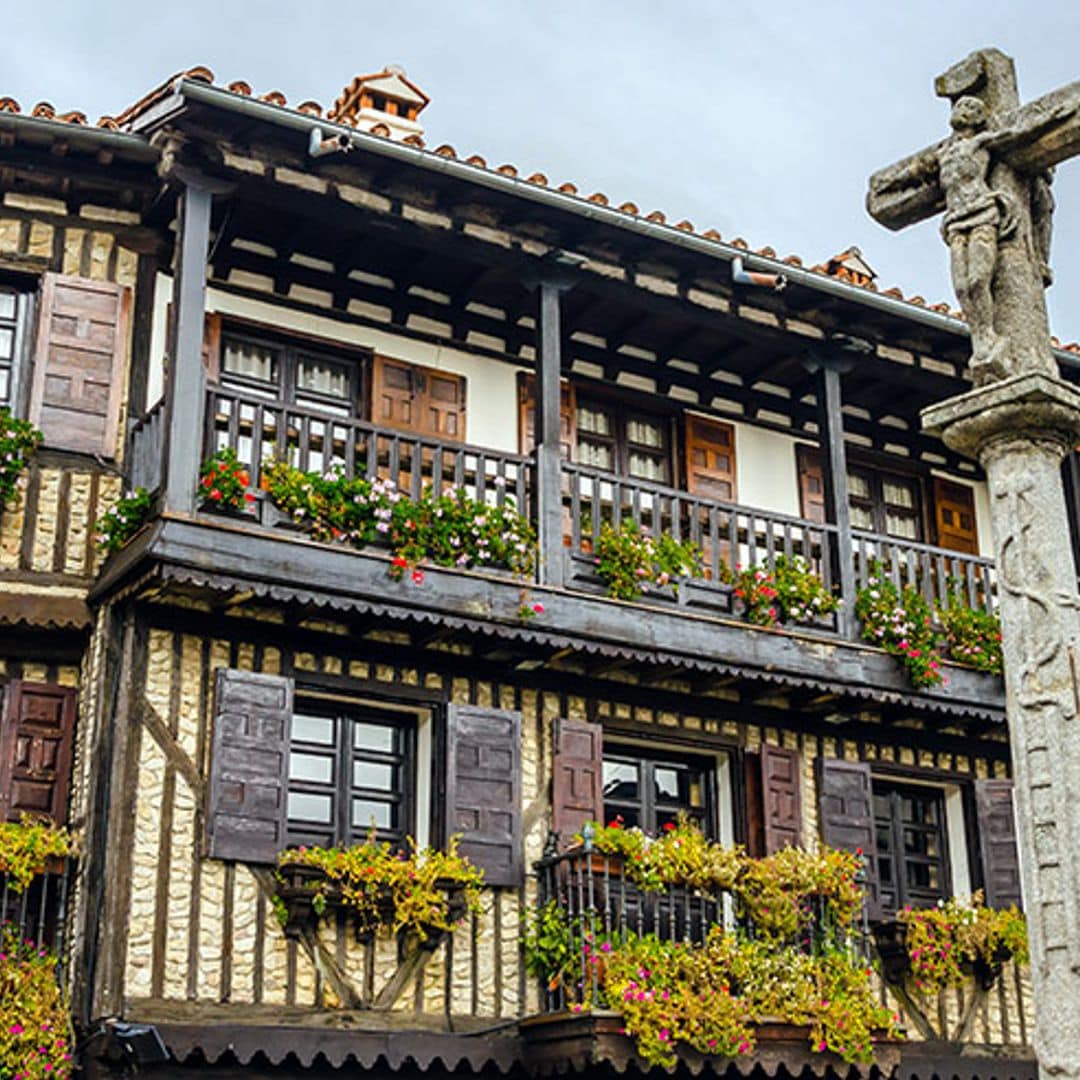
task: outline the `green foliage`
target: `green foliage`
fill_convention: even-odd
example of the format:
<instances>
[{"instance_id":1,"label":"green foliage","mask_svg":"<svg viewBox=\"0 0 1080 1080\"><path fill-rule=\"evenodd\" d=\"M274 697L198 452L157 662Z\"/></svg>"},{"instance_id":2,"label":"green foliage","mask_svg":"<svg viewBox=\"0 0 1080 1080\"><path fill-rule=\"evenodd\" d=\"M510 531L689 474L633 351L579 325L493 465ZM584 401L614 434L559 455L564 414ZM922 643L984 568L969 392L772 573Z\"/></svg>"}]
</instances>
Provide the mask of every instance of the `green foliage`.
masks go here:
<instances>
[{"instance_id":1,"label":"green foliage","mask_svg":"<svg viewBox=\"0 0 1080 1080\"><path fill-rule=\"evenodd\" d=\"M15 498L19 479L42 440L42 433L27 421L13 417L8 409L0 409L0 510L9 506Z\"/></svg>"},{"instance_id":2,"label":"green foliage","mask_svg":"<svg viewBox=\"0 0 1080 1080\"><path fill-rule=\"evenodd\" d=\"M944 632L949 656L954 661L994 675L1003 675L1002 637L1000 619L992 613L967 606L955 591L950 591L948 603L937 610L938 619Z\"/></svg>"},{"instance_id":3,"label":"green foliage","mask_svg":"<svg viewBox=\"0 0 1080 1080\"><path fill-rule=\"evenodd\" d=\"M969 904L953 898L933 908L921 909L904 908L897 918L906 928L906 947L910 963L911 976L917 990L924 994L932 995L947 987L963 986L968 978L967 965L981 964L988 970L1010 958L1023 966L1029 960L1026 918L1015 906L998 910L987 908L981 902L981 893L976 893Z\"/></svg>"},{"instance_id":4,"label":"green foliage","mask_svg":"<svg viewBox=\"0 0 1080 1080\"><path fill-rule=\"evenodd\" d=\"M575 940L582 941L582 928L580 916L574 921L555 900L549 900L528 915L523 940L526 969L532 975L541 979L549 990L554 990L561 984L572 981L572 973L581 960L580 952L575 948Z\"/></svg>"},{"instance_id":5,"label":"green foliage","mask_svg":"<svg viewBox=\"0 0 1080 1080\"><path fill-rule=\"evenodd\" d=\"M138 487L122 496L115 504L100 517L96 523L99 549L111 554L121 549L144 525L150 514L152 503L151 496L145 487Z\"/></svg>"},{"instance_id":6,"label":"green foliage","mask_svg":"<svg viewBox=\"0 0 1080 1080\"><path fill-rule=\"evenodd\" d=\"M64 858L71 852L71 840L67 831L48 821L35 820L24 814L19 822L0 822L0 873L6 877L6 887L17 893L23 893L34 878L45 870L49 858Z\"/></svg>"},{"instance_id":7,"label":"green foliage","mask_svg":"<svg viewBox=\"0 0 1080 1080\"><path fill-rule=\"evenodd\" d=\"M0 1075L18 1080L67 1080L73 1070L72 1052L73 1040L70 1028L70 1006L56 979L56 957L48 951L21 940L13 927L5 927L0 933Z\"/></svg>"},{"instance_id":8,"label":"green foliage","mask_svg":"<svg viewBox=\"0 0 1080 1080\"><path fill-rule=\"evenodd\" d=\"M360 549L378 540L389 544L392 554L390 574L398 580L408 573L415 584L423 583L423 562L452 567L498 566L507 568L524 580L534 571L536 556L536 534L530 522L518 512L510 496L499 507L471 497L464 488L451 487L438 494L429 487L415 500L400 493L391 479L346 478L339 469L324 474L303 472L283 462L266 462L262 469L271 501L318 540L348 543ZM528 605L523 594L522 607L530 617L543 611L542 605Z\"/></svg>"},{"instance_id":9,"label":"green foliage","mask_svg":"<svg viewBox=\"0 0 1080 1080\"><path fill-rule=\"evenodd\" d=\"M300 847L280 852L277 865L297 864L318 867L325 875L315 886L314 909L322 915L333 892L354 915L358 932L405 931L425 940L431 933L451 932L466 913L478 913L483 873L458 852L459 838L452 838L446 851L419 849L410 837L407 852L394 849L389 843L377 841L373 831L363 843L343 848ZM454 905L449 894L456 892L464 904Z\"/></svg>"},{"instance_id":10,"label":"green foliage","mask_svg":"<svg viewBox=\"0 0 1080 1080\"><path fill-rule=\"evenodd\" d=\"M779 555L775 558L773 571L759 565L741 570L734 577L734 595L741 601L748 619L759 626L774 627L784 623L811 623L840 609L840 599L827 589L803 557Z\"/></svg>"},{"instance_id":11,"label":"green foliage","mask_svg":"<svg viewBox=\"0 0 1080 1080\"><path fill-rule=\"evenodd\" d=\"M704 573L701 548L690 541L680 541L665 532L655 537L631 519L624 519L617 528L606 521L601 527L595 556L598 574L606 583L609 596L623 600L635 600L653 588L669 588L677 595L679 578L701 578Z\"/></svg>"},{"instance_id":12,"label":"green foliage","mask_svg":"<svg viewBox=\"0 0 1080 1080\"><path fill-rule=\"evenodd\" d=\"M256 497L250 490L250 473L238 459L235 450L226 446L206 460L201 467L198 493L205 503L212 507L237 511L247 510Z\"/></svg>"},{"instance_id":13,"label":"green foliage","mask_svg":"<svg viewBox=\"0 0 1080 1080\"><path fill-rule=\"evenodd\" d=\"M930 688L946 681L940 669L939 635L934 625L933 614L929 604L916 589L908 585L901 590L883 574L880 564L871 563L867 584L857 592L855 612L862 623L862 637L901 659L913 686Z\"/></svg>"}]
</instances>

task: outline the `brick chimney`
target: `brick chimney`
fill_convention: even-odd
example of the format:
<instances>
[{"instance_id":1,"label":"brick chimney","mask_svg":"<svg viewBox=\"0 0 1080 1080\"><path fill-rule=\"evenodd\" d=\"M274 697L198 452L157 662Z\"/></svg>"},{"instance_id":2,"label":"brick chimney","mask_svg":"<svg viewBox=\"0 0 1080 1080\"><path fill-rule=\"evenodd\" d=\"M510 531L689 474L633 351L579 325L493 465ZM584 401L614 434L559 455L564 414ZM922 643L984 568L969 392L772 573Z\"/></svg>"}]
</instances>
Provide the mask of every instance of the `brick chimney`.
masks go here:
<instances>
[{"instance_id":1,"label":"brick chimney","mask_svg":"<svg viewBox=\"0 0 1080 1080\"><path fill-rule=\"evenodd\" d=\"M391 65L379 72L355 77L342 92L327 115L330 120L351 125L365 131L376 131L402 141L409 136L422 136L423 128L416 118L431 100L406 76L402 67Z\"/></svg>"}]
</instances>

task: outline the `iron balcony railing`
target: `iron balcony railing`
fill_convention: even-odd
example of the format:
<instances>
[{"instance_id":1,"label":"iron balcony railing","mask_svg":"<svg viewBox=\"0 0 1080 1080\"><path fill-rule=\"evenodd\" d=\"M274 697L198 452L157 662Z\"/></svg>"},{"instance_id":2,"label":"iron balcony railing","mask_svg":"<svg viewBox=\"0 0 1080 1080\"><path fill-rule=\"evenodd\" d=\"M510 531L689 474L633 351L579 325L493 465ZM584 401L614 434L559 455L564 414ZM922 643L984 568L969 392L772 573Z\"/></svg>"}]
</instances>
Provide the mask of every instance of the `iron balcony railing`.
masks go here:
<instances>
[{"instance_id":1,"label":"iron balcony railing","mask_svg":"<svg viewBox=\"0 0 1080 1080\"><path fill-rule=\"evenodd\" d=\"M62 983L64 970L63 957L70 885L75 869L74 861L71 857L64 859L51 859L43 872L36 875L24 890L9 873L0 873L0 920L5 930L14 933L19 940L32 946L51 950L58 959L57 974Z\"/></svg>"}]
</instances>

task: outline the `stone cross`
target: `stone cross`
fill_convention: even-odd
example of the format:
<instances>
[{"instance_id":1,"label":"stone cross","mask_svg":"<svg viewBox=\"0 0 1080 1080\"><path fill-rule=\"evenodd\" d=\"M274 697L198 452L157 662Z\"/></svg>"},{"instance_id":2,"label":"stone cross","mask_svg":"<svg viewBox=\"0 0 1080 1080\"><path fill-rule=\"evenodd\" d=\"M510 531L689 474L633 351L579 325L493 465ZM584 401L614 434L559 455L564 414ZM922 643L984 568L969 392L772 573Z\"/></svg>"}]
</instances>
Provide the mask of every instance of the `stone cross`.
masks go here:
<instances>
[{"instance_id":1,"label":"stone cross","mask_svg":"<svg viewBox=\"0 0 1080 1080\"><path fill-rule=\"evenodd\" d=\"M1018 104L1013 62L995 49L975 52L937 79L937 93L953 101L952 136L872 176L867 209L879 221L894 229L944 210L942 234L950 250L955 288L971 330L973 390L923 411L923 428L983 464L989 485L1005 666L1006 708L1011 746L1023 890L1029 923L1035 1012L1035 1048L1042 1076L1080 1078L1080 691L1077 686L1080 627L1077 573L1069 542L1069 520L1061 480L1061 461L1080 442L1080 390L1060 378L1050 341L1043 291L1049 282L1050 168L1080 151L1080 84L1074 83L1024 107Z\"/></svg>"}]
</instances>

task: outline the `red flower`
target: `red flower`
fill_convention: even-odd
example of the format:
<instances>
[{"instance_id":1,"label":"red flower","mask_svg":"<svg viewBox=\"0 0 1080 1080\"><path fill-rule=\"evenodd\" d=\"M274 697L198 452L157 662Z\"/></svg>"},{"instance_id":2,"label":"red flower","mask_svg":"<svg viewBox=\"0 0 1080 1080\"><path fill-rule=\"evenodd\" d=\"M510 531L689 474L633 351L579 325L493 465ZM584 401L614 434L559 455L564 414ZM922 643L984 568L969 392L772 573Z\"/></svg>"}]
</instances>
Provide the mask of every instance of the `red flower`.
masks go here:
<instances>
[{"instance_id":1,"label":"red flower","mask_svg":"<svg viewBox=\"0 0 1080 1080\"><path fill-rule=\"evenodd\" d=\"M408 565L408 560L400 556L394 556L391 561L393 566L399 568L406 568Z\"/></svg>"},{"instance_id":2,"label":"red flower","mask_svg":"<svg viewBox=\"0 0 1080 1080\"><path fill-rule=\"evenodd\" d=\"M203 478L202 483L204 487L211 487L214 481L212 475L207 475Z\"/></svg>"},{"instance_id":3,"label":"red flower","mask_svg":"<svg viewBox=\"0 0 1080 1080\"><path fill-rule=\"evenodd\" d=\"M668 821L664 824L663 829L665 832L669 832L674 831L676 827L673 822Z\"/></svg>"},{"instance_id":4,"label":"red flower","mask_svg":"<svg viewBox=\"0 0 1080 1080\"><path fill-rule=\"evenodd\" d=\"M411 577L412 581L416 584L421 584L424 579L424 572L418 568L413 570Z\"/></svg>"},{"instance_id":5,"label":"red flower","mask_svg":"<svg viewBox=\"0 0 1080 1080\"><path fill-rule=\"evenodd\" d=\"M222 492L214 487L209 493L209 498L215 501L221 501L222 497Z\"/></svg>"},{"instance_id":6,"label":"red flower","mask_svg":"<svg viewBox=\"0 0 1080 1080\"><path fill-rule=\"evenodd\" d=\"M250 479L249 474L245 471L241 471L236 474L236 478L239 483L245 486L249 485Z\"/></svg>"},{"instance_id":7,"label":"red flower","mask_svg":"<svg viewBox=\"0 0 1080 1080\"><path fill-rule=\"evenodd\" d=\"M252 492L248 492L243 496L247 502L255 502L256 497Z\"/></svg>"},{"instance_id":8,"label":"red flower","mask_svg":"<svg viewBox=\"0 0 1080 1080\"><path fill-rule=\"evenodd\" d=\"M538 602L532 605L532 610L536 615L543 614L545 609L543 604Z\"/></svg>"}]
</instances>

